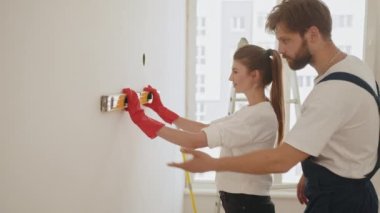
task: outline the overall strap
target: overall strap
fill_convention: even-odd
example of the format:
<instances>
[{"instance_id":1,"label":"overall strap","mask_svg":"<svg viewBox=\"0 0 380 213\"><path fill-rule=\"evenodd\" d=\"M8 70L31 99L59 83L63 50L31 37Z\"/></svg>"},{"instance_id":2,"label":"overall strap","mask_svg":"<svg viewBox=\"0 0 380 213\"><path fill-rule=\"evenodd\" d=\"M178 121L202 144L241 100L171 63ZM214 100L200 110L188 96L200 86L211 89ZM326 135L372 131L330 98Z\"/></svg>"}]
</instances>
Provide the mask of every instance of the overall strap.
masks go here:
<instances>
[{"instance_id":1,"label":"overall strap","mask_svg":"<svg viewBox=\"0 0 380 213\"><path fill-rule=\"evenodd\" d=\"M360 78L352 74L344 72L335 72L328 75L318 82L319 83L329 80L342 80L350 82L357 85L361 87L370 93L374 98L377 104L379 112L380 114L380 103L379 88L377 82L376 83L377 95L375 92L368 83L363 80ZM378 146L377 155L377 159L376 164L374 168L371 172L364 176L370 180L380 167L380 143ZM380 142L380 134L379 136L379 144Z\"/></svg>"}]
</instances>

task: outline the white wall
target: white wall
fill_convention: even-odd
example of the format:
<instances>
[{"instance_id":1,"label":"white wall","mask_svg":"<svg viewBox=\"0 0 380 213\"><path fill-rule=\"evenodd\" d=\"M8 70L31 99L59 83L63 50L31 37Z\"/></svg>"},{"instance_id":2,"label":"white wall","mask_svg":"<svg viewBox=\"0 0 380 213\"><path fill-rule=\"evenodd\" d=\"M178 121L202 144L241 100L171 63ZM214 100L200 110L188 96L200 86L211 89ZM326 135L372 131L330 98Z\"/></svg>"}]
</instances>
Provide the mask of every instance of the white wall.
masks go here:
<instances>
[{"instance_id":1,"label":"white wall","mask_svg":"<svg viewBox=\"0 0 380 213\"><path fill-rule=\"evenodd\" d=\"M125 112L100 113L100 95L119 93L124 86L139 90L148 83L160 89L164 103L182 115L185 108L185 0L35 0L0 0L0 95L1 99L0 122L0 213L106 213L141 213L150 212L177 213L182 211L183 175L181 171L168 168L165 163L179 159L178 147L171 145L160 140L149 140L131 121ZM147 56L147 66L142 66L142 53Z\"/></svg>"}]
</instances>

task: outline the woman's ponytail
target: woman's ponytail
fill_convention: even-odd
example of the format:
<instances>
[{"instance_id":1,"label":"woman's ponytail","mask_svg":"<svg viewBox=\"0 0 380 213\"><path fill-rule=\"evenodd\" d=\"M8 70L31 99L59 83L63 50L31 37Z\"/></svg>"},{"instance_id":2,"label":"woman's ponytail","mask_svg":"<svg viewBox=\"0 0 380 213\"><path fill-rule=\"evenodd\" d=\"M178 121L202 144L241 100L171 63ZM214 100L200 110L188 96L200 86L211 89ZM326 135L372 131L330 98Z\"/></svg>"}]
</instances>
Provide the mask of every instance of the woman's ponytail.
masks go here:
<instances>
[{"instance_id":1,"label":"woman's ponytail","mask_svg":"<svg viewBox=\"0 0 380 213\"><path fill-rule=\"evenodd\" d=\"M282 64L281 58L278 52L275 50L268 49L267 51L266 49L266 54L270 59L270 66L272 78L272 82L270 94L270 100L276 114L279 126L278 129L278 134L277 145L278 145L282 142L284 135L285 116L284 103L283 81Z\"/></svg>"}]
</instances>

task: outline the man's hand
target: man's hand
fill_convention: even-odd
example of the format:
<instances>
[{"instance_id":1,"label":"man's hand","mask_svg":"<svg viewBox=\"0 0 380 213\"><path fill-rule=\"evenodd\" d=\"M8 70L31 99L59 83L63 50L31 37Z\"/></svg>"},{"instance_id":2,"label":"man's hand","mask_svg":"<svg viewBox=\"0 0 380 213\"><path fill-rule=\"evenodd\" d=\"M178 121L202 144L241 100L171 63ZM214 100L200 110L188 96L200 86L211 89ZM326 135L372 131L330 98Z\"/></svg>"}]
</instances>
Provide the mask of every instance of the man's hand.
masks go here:
<instances>
[{"instance_id":1,"label":"man's hand","mask_svg":"<svg viewBox=\"0 0 380 213\"><path fill-rule=\"evenodd\" d=\"M297 185L297 197L300 203L303 204L307 204L308 202L308 200L306 196L305 195L305 183L306 179L303 174L300 179L298 184Z\"/></svg>"},{"instance_id":2,"label":"man's hand","mask_svg":"<svg viewBox=\"0 0 380 213\"><path fill-rule=\"evenodd\" d=\"M182 163L169 163L168 166L173 167L179 168L190 172L197 173L205 172L214 170L218 169L216 167L217 163L217 159L213 158L205 153L200 151L195 150L191 149L183 148L180 151L186 154L189 154L193 156L193 158L189 160Z\"/></svg>"}]
</instances>

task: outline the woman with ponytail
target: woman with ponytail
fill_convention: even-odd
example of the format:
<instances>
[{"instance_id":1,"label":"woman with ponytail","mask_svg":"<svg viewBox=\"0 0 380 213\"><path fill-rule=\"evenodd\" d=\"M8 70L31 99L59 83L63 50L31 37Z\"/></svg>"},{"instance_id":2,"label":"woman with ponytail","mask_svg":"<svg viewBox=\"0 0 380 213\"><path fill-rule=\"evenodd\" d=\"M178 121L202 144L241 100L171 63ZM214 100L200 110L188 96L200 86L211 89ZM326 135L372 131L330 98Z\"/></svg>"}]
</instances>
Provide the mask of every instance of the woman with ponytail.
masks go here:
<instances>
[{"instance_id":1,"label":"woman with ponytail","mask_svg":"<svg viewBox=\"0 0 380 213\"><path fill-rule=\"evenodd\" d=\"M264 90L269 86L271 86L270 93L270 97L269 101L272 106L277 118L278 126L278 130L277 145L279 145L283 138L284 133L284 104L283 91L282 68L281 58L278 52L275 50L270 49L266 50L258 46L252 45L247 45L243 47L238 49L234 55L234 62L235 66L243 66L247 71L247 75L255 75L257 72L258 81L254 88L255 88L256 94L262 97L265 97ZM231 75L230 80L233 82L234 70ZM245 92L243 91L239 91L239 88L235 88L237 92ZM246 94L247 98L249 98L249 94Z\"/></svg>"},{"instance_id":2,"label":"woman with ponytail","mask_svg":"<svg viewBox=\"0 0 380 213\"><path fill-rule=\"evenodd\" d=\"M208 124L204 124L186 119L181 117L164 106L160 100L160 96L155 89L150 86L144 89L153 94L153 103L146 106L154 110L167 123L174 123L179 129L167 127L162 123L146 116L138 101L137 94L129 88L122 90L128 97L128 111L134 123L146 134L151 138L158 136L170 142L186 148L221 147L220 157L231 157L243 155L250 152L265 149L271 149L282 141L284 128L284 109L281 59L278 52L270 49L266 50L254 45L247 45L238 49L234 54L231 74L229 79L232 83L237 93L243 93L248 101L248 105L229 116L219 119ZM272 177L269 173L256 175L231 172L216 172L216 185L226 213L252 212L269 213L274 213L275 209L269 194L272 183ZM270 98L266 97L265 90L270 87Z\"/></svg>"}]
</instances>

